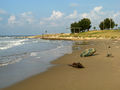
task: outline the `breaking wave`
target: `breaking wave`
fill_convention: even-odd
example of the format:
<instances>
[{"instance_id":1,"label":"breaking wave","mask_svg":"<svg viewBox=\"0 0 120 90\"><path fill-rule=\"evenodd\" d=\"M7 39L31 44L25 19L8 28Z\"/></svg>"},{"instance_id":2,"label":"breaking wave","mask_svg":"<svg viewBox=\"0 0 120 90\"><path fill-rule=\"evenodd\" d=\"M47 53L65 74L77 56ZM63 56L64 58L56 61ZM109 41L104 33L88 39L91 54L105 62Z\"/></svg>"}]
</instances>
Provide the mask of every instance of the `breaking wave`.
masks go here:
<instances>
[{"instance_id":1,"label":"breaking wave","mask_svg":"<svg viewBox=\"0 0 120 90\"><path fill-rule=\"evenodd\" d=\"M12 41L14 40L8 41L0 41L0 50L3 50L11 48L17 46L24 44L24 41L28 40L26 39L21 39L23 40L18 40Z\"/></svg>"}]
</instances>

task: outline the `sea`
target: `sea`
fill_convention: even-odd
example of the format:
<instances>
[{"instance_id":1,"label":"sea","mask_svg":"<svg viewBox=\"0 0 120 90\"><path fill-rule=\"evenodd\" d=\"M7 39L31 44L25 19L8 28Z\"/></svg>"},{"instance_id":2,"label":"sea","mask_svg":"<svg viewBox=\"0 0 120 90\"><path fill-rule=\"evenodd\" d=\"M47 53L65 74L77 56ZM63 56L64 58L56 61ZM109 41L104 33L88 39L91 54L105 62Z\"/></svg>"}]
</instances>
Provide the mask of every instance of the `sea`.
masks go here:
<instances>
[{"instance_id":1,"label":"sea","mask_svg":"<svg viewBox=\"0 0 120 90\"><path fill-rule=\"evenodd\" d=\"M72 49L73 41L55 40L48 40L36 39L20 38L17 36L0 36L0 88L3 88L8 87L27 78L45 71L49 68L53 66L50 62L64 55L64 54L68 54L72 53Z\"/></svg>"}]
</instances>

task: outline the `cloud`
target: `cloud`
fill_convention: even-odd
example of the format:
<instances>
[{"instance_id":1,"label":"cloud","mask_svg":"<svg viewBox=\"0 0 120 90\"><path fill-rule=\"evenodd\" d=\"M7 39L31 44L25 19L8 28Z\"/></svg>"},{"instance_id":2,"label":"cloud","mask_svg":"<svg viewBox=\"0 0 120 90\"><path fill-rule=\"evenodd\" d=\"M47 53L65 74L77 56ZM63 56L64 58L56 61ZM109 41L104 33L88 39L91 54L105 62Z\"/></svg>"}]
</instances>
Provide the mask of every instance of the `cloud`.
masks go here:
<instances>
[{"instance_id":1,"label":"cloud","mask_svg":"<svg viewBox=\"0 0 120 90\"><path fill-rule=\"evenodd\" d=\"M120 16L120 12L115 13L113 14L113 18L119 17Z\"/></svg>"},{"instance_id":2,"label":"cloud","mask_svg":"<svg viewBox=\"0 0 120 90\"><path fill-rule=\"evenodd\" d=\"M104 7L100 6L97 6L99 7L95 7L94 10L94 11L98 12Z\"/></svg>"},{"instance_id":3,"label":"cloud","mask_svg":"<svg viewBox=\"0 0 120 90\"><path fill-rule=\"evenodd\" d=\"M90 12L81 13L80 16L82 18L89 18L91 21L93 26L98 26L101 20L104 20L105 17L109 15L106 15L106 13L102 11L102 8L104 7L100 6L96 6L98 7L94 7Z\"/></svg>"},{"instance_id":4,"label":"cloud","mask_svg":"<svg viewBox=\"0 0 120 90\"><path fill-rule=\"evenodd\" d=\"M7 12L5 10L1 9L0 10L0 14L6 14Z\"/></svg>"},{"instance_id":5,"label":"cloud","mask_svg":"<svg viewBox=\"0 0 120 90\"><path fill-rule=\"evenodd\" d=\"M28 24L28 25L31 24L35 24L34 21L35 23L35 19L32 13L33 12L25 12L23 13L22 13L18 15L14 16L16 15L11 15L8 19L8 24L14 26L12 25L19 26L24 26Z\"/></svg>"},{"instance_id":6,"label":"cloud","mask_svg":"<svg viewBox=\"0 0 120 90\"><path fill-rule=\"evenodd\" d=\"M22 22L23 24L23 22L26 23L30 24L34 23L35 19L34 21L33 13L31 12L25 12L23 13L22 13L20 17Z\"/></svg>"},{"instance_id":7,"label":"cloud","mask_svg":"<svg viewBox=\"0 0 120 90\"><path fill-rule=\"evenodd\" d=\"M78 12L76 10L71 14L69 15L65 18L72 19L79 17L78 16Z\"/></svg>"},{"instance_id":8,"label":"cloud","mask_svg":"<svg viewBox=\"0 0 120 90\"><path fill-rule=\"evenodd\" d=\"M83 13L81 16L83 17L81 18L87 18L88 16L88 14L87 13Z\"/></svg>"},{"instance_id":9,"label":"cloud","mask_svg":"<svg viewBox=\"0 0 120 90\"><path fill-rule=\"evenodd\" d=\"M80 5L77 3L72 3L71 2L70 7L78 7Z\"/></svg>"},{"instance_id":10,"label":"cloud","mask_svg":"<svg viewBox=\"0 0 120 90\"><path fill-rule=\"evenodd\" d=\"M16 16L12 15L8 18L8 24L15 24L16 22Z\"/></svg>"},{"instance_id":11,"label":"cloud","mask_svg":"<svg viewBox=\"0 0 120 90\"><path fill-rule=\"evenodd\" d=\"M115 21L116 23L120 25L120 10L119 12L113 13L113 17L112 17Z\"/></svg>"},{"instance_id":12,"label":"cloud","mask_svg":"<svg viewBox=\"0 0 120 90\"><path fill-rule=\"evenodd\" d=\"M61 14L57 14L59 13L57 12L62 13L58 11L53 11L52 15L48 18L47 18L40 23L40 25L44 25L53 26L55 27L56 25L56 27L61 26L69 26L70 24L71 23L75 21L78 21L83 18L89 18L91 20L92 24L93 25L97 26L100 22L102 20L105 18L106 14L103 13L101 9L104 8L102 6L98 6L94 8L89 12L80 13L79 14L77 10L72 11L74 12L68 15L65 14L63 18L63 13ZM53 22L51 21L56 20ZM48 20L50 21L45 21Z\"/></svg>"},{"instance_id":13,"label":"cloud","mask_svg":"<svg viewBox=\"0 0 120 90\"><path fill-rule=\"evenodd\" d=\"M91 11L82 13L79 13L75 10L73 13L66 16L66 21L64 21L70 25L70 23L75 22L73 21L78 21L83 18L89 18L91 20L92 24L92 26L97 26L98 27L100 22L104 20L106 18L113 18L113 19L116 23L120 24L119 19L120 21L120 12L106 11L103 12L102 9L104 8L101 6L98 6L94 7Z\"/></svg>"},{"instance_id":14,"label":"cloud","mask_svg":"<svg viewBox=\"0 0 120 90\"><path fill-rule=\"evenodd\" d=\"M49 16L51 17L48 17L40 19L39 25L41 26L50 27L54 27L61 26L61 24L63 20L64 13L61 13L63 12L53 10L51 15Z\"/></svg>"},{"instance_id":15,"label":"cloud","mask_svg":"<svg viewBox=\"0 0 120 90\"><path fill-rule=\"evenodd\" d=\"M102 11L103 7L101 6L97 6L99 7L92 8L94 9L89 12L85 13L84 13L80 15L82 18L89 18L91 20L92 24L92 26L97 26L98 27L100 22L104 20L106 18L112 18L115 22L116 23L120 25L120 21L119 23L120 19L120 11L116 12L112 11L103 11L105 12Z\"/></svg>"},{"instance_id":16,"label":"cloud","mask_svg":"<svg viewBox=\"0 0 120 90\"><path fill-rule=\"evenodd\" d=\"M25 12L21 14L22 17L26 17L33 14L31 13L33 12L28 11L30 12Z\"/></svg>"},{"instance_id":17,"label":"cloud","mask_svg":"<svg viewBox=\"0 0 120 90\"><path fill-rule=\"evenodd\" d=\"M15 27L19 26L22 27L26 27L30 26L38 28L50 28L48 27L55 29L52 27L64 27L64 29L67 25L69 27L72 22L81 20L83 18L89 18L91 20L92 24L92 26L94 26L98 27L100 22L104 20L106 18L113 18L113 19L116 23L120 25L120 11L116 12L112 11L103 11L104 8L101 6L95 6L97 7L93 7L93 9L88 12L79 13L77 12L79 11L75 10L71 13L70 14L64 13L60 11L57 11L53 10L51 15L49 17L39 18L34 16L33 12L24 12L17 15L11 15L8 19L8 24ZM0 21L4 20L3 19L1 16Z\"/></svg>"},{"instance_id":18,"label":"cloud","mask_svg":"<svg viewBox=\"0 0 120 90\"><path fill-rule=\"evenodd\" d=\"M63 12L53 10L52 15L48 18L44 18L47 20L55 20L59 19L63 17L64 13L61 13Z\"/></svg>"}]
</instances>

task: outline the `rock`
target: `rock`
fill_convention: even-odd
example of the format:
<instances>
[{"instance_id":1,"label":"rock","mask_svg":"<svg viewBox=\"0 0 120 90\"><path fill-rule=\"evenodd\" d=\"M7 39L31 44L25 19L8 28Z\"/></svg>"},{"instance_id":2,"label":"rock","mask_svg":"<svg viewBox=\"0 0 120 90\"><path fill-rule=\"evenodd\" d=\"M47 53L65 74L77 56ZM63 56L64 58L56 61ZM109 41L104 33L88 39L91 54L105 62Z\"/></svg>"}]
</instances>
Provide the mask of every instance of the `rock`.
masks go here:
<instances>
[{"instance_id":1,"label":"rock","mask_svg":"<svg viewBox=\"0 0 120 90\"><path fill-rule=\"evenodd\" d=\"M112 54L107 54L106 58L107 57L112 57Z\"/></svg>"},{"instance_id":2,"label":"rock","mask_svg":"<svg viewBox=\"0 0 120 90\"><path fill-rule=\"evenodd\" d=\"M108 48L111 48L109 45Z\"/></svg>"},{"instance_id":3,"label":"rock","mask_svg":"<svg viewBox=\"0 0 120 90\"><path fill-rule=\"evenodd\" d=\"M78 62L79 63L75 63L75 62L71 64L68 65L76 68L84 68L84 66Z\"/></svg>"},{"instance_id":4,"label":"rock","mask_svg":"<svg viewBox=\"0 0 120 90\"><path fill-rule=\"evenodd\" d=\"M79 55L82 57L92 56L96 51L96 49L92 48L88 49L86 49Z\"/></svg>"}]
</instances>

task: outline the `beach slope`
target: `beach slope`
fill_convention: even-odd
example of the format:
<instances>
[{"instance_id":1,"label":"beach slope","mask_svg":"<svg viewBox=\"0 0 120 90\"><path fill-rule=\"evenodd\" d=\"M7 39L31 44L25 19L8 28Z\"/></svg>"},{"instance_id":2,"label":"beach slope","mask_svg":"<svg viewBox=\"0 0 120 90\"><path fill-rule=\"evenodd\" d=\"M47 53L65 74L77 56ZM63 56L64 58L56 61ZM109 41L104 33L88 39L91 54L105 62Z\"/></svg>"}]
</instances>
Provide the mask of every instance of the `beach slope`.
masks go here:
<instances>
[{"instance_id":1,"label":"beach slope","mask_svg":"<svg viewBox=\"0 0 120 90\"><path fill-rule=\"evenodd\" d=\"M65 55L52 62L52 63L57 65L40 74L27 79L14 85L4 89L5 90L120 90L120 54L119 56L120 50L120 41L116 40L90 40L87 42L92 42L91 44L87 45L83 45L79 46L82 48L80 50L76 50L74 51L70 54ZM94 56L86 57L80 57L80 52L87 48L96 48L97 51L95 55ZM74 62L80 62L85 68L80 69L71 67L67 65L72 63ZM107 53L106 46L108 46L109 44L111 48L110 48L109 52L113 54L112 55L111 57L106 57Z\"/></svg>"}]
</instances>

